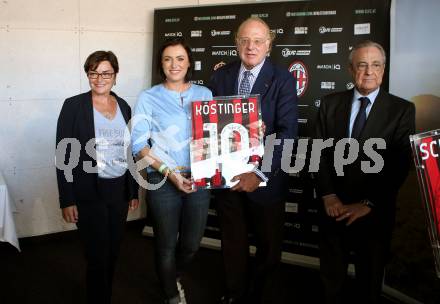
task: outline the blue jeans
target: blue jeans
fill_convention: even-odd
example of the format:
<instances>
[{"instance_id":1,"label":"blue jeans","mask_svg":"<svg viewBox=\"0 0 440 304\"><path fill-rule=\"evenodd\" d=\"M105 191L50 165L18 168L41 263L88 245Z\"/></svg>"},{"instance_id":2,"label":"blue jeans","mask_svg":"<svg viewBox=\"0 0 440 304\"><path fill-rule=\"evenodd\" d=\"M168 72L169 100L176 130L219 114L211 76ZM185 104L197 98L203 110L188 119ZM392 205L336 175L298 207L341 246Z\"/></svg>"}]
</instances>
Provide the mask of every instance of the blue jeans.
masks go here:
<instances>
[{"instance_id":1,"label":"blue jeans","mask_svg":"<svg viewBox=\"0 0 440 304\"><path fill-rule=\"evenodd\" d=\"M177 289L176 278L180 276L185 267L192 259L199 248L206 224L210 198L210 192L207 190L200 190L190 194L186 194L180 191L170 182L166 181L159 189L148 192L147 200L148 208L153 220L153 227L155 239L155 263L156 269L164 294L167 299L177 298L179 293ZM155 172L148 174L148 181L152 184L157 184L163 179L163 175Z\"/></svg>"}]
</instances>

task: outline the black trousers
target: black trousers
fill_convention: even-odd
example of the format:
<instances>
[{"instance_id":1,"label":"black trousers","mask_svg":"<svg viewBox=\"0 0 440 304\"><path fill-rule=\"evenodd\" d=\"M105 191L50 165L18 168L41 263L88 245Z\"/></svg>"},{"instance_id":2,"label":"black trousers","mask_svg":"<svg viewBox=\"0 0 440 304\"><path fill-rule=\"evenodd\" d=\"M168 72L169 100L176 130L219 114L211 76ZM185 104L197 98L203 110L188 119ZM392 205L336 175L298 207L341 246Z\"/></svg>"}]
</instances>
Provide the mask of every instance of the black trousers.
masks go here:
<instances>
[{"instance_id":1,"label":"black trousers","mask_svg":"<svg viewBox=\"0 0 440 304\"><path fill-rule=\"evenodd\" d=\"M227 294L232 297L239 298L247 298L254 303L263 303L263 298L266 293L270 299L271 286L276 269L280 262L283 233L285 206L284 201L261 204L250 201L245 193L235 192L228 190L219 190L214 192L216 200L221 233L222 248ZM256 264L252 272L249 268L249 247L248 232L254 233L256 245Z\"/></svg>"},{"instance_id":2,"label":"black trousers","mask_svg":"<svg viewBox=\"0 0 440 304\"><path fill-rule=\"evenodd\" d=\"M98 180L99 199L94 201L80 202L77 203L78 213L78 221L77 225L81 239L84 245L87 268L86 273L87 303L100 304L107 304L111 303L112 286L113 276L122 238L128 211L128 202L126 201L125 182L125 175L119 178Z\"/></svg>"},{"instance_id":3,"label":"black trousers","mask_svg":"<svg viewBox=\"0 0 440 304\"><path fill-rule=\"evenodd\" d=\"M344 222L325 224L321 227L320 256L320 271L323 284L326 303L359 303L372 304L381 303L381 294L385 267L389 254L391 236L391 232L389 228L384 228L372 217L368 215L364 218L359 219L349 226L346 226ZM355 279L356 293L350 292L351 295L356 294L356 299L343 297L347 294L345 287L348 265L350 261L354 263L355 269ZM352 257L349 252L353 253Z\"/></svg>"}]
</instances>

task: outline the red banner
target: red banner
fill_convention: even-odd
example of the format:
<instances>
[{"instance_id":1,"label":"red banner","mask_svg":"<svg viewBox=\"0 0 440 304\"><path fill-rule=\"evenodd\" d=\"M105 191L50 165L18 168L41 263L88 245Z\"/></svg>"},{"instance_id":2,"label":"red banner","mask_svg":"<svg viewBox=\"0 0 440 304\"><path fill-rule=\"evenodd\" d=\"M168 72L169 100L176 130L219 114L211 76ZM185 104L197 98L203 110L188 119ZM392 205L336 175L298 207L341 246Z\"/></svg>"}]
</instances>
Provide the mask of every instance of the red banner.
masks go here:
<instances>
[{"instance_id":1,"label":"red banner","mask_svg":"<svg viewBox=\"0 0 440 304\"><path fill-rule=\"evenodd\" d=\"M411 136L411 141L420 189L425 204L425 208L428 225L430 239L434 254L435 259L437 276L440 277L440 197L440 129Z\"/></svg>"}]
</instances>

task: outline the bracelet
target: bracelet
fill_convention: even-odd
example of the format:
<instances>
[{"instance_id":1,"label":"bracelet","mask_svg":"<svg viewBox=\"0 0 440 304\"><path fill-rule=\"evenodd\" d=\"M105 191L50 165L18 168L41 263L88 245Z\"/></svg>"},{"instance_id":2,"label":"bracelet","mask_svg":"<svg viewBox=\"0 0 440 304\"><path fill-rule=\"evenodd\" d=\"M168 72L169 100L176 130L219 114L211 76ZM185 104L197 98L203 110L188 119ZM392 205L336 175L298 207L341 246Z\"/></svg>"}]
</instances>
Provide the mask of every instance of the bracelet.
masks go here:
<instances>
[{"instance_id":1,"label":"bracelet","mask_svg":"<svg viewBox=\"0 0 440 304\"><path fill-rule=\"evenodd\" d=\"M163 174L164 170L166 170L168 168L166 164L164 163L162 163L158 170L159 173Z\"/></svg>"},{"instance_id":2,"label":"bracelet","mask_svg":"<svg viewBox=\"0 0 440 304\"><path fill-rule=\"evenodd\" d=\"M174 171L168 167L163 171L167 170L166 171L165 173L164 171L164 176L166 176L168 178L172 173L173 175Z\"/></svg>"}]
</instances>

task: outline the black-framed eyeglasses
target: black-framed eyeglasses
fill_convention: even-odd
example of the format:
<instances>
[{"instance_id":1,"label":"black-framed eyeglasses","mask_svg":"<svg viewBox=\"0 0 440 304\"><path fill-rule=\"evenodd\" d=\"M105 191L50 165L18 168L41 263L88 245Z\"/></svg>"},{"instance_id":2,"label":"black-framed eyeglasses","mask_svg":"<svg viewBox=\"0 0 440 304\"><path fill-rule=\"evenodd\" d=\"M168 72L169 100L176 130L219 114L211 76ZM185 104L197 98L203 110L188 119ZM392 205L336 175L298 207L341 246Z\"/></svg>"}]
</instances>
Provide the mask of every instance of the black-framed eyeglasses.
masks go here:
<instances>
[{"instance_id":1,"label":"black-framed eyeglasses","mask_svg":"<svg viewBox=\"0 0 440 304\"><path fill-rule=\"evenodd\" d=\"M111 79L115 73L109 72L105 72L101 73L95 72L91 71L93 72L88 72L88 74L87 74L90 79L96 79L100 76L104 79Z\"/></svg>"},{"instance_id":2,"label":"black-framed eyeglasses","mask_svg":"<svg viewBox=\"0 0 440 304\"><path fill-rule=\"evenodd\" d=\"M360 64L359 62L356 66L359 71L365 71L369 68L371 70L376 72L377 71L381 70L383 68L383 64L381 63L373 63L369 65L368 63L362 62Z\"/></svg>"}]
</instances>

